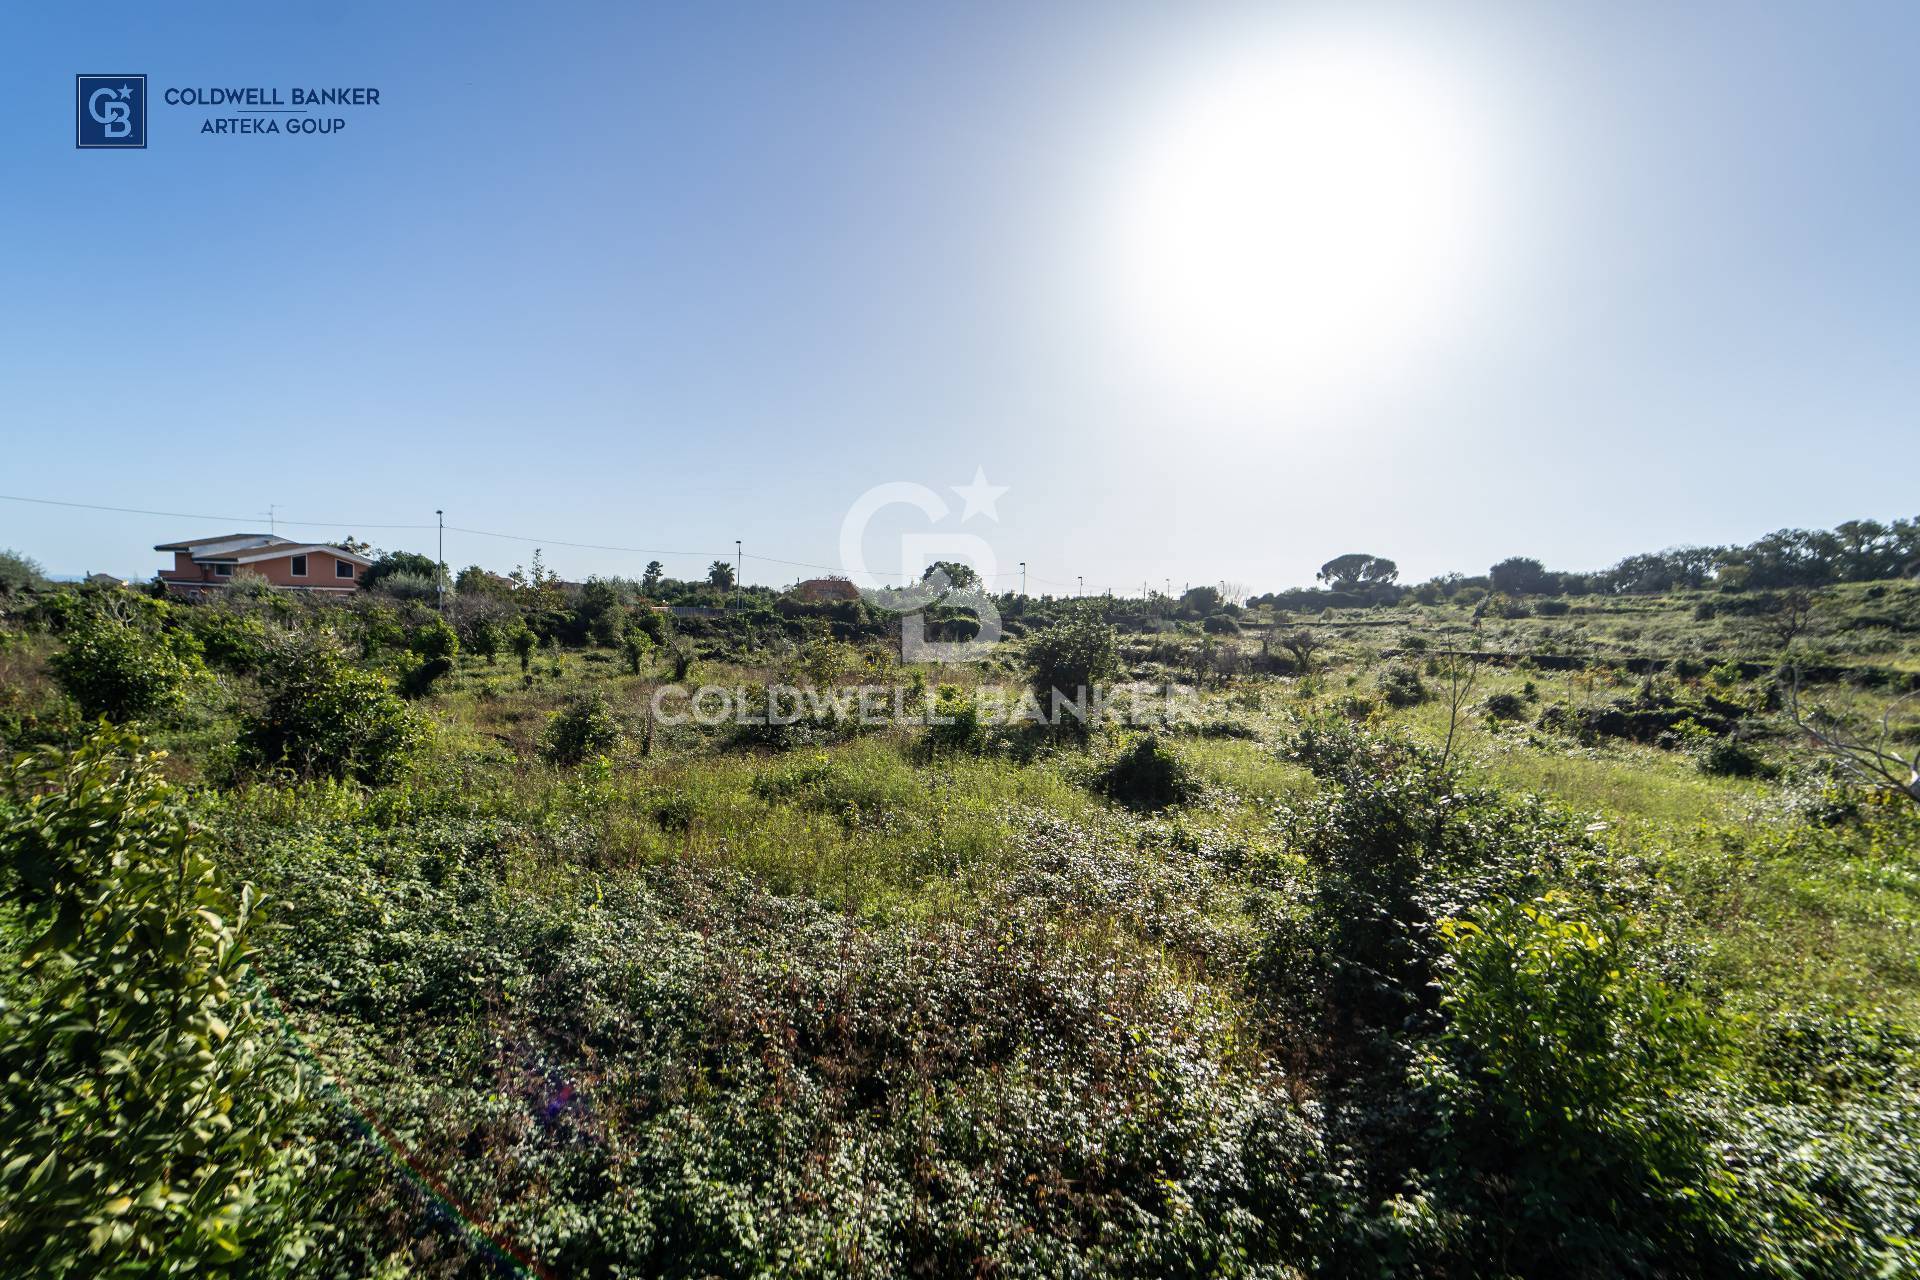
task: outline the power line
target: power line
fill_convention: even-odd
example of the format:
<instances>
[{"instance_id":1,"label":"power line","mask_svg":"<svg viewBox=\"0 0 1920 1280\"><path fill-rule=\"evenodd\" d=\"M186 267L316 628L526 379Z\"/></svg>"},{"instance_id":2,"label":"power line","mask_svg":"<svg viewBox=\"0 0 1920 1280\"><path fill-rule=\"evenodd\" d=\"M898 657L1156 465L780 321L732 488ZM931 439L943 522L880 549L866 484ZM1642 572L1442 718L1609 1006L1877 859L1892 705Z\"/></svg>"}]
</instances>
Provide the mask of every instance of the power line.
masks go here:
<instances>
[{"instance_id":1,"label":"power line","mask_svg":"<svg viewBox=\"0 0 1920 1280\"><path fill-rule=\"evenodd\" d=\"M235 524L243 524L255 518L133 508L0 494L0 500L70 508L186 519L223 521ZM435 526L424 524L379 524L361 521L306 521L281 520L277 522L310 527L331 527L389 529L427 529Z\"/></svg>"},{"instance_id":2,"label":"power line","mask_svg":"<svg viewBox=\"0 0 1920 1280\"><path fill-rule=\"evenodd\" d=\"M460 526L419 523L384 523L356 520L291 520L276 517L274 522L303 527L355 530L444 530L544 547L549 546L661 557L725 559L726 551L676 550L584 542L516 534ZM244 526L252 517L148 509L0 494L0 501L6 501L65 508L181 519L215 521ZM843 566L793 560L755 554L756 562L834 573L843 572ZM868 570L877 577L907 579L911 576L905 568ZM1009 570L980 576L983 580L1026 576L1022 570ZM1031 581L1064 588L1075 584L1031 574Z\"/></svg>"}]
</instances>

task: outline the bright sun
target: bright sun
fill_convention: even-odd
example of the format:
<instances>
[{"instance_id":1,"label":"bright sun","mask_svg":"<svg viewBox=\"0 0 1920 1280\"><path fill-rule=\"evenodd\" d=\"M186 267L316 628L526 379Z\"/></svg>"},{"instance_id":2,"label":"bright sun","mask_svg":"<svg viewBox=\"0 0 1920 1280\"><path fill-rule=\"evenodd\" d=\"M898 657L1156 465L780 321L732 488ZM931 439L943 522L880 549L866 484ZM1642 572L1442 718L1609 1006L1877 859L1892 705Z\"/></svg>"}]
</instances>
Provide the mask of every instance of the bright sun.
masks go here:
<instances>
[{"instance_id":1,"label":"bright sun","mask_svg":"<svg viewBox=\"0 0 1920 1280\"><path fill-rule=\"evenodd\" d=\"M1121 286L1119 320L1156 370L1185 392L1301 404L1389 370L1444 328L1465 303L1486 237L1485 129L1463 87L1408 51L1324 35L1231 54L1167 95L1130 151L1117 204L1117 260L1108 269Z\"/></svg>"}]
</instances>

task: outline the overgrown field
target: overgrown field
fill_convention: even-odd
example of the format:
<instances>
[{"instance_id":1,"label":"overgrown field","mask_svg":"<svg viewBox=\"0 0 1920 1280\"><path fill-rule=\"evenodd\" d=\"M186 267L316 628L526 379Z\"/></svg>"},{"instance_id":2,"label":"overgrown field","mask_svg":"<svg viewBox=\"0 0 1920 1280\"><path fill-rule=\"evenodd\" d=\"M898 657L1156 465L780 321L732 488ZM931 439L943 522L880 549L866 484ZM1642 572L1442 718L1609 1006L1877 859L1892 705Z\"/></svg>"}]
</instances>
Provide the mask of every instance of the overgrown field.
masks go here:
<instances>
[{"instance_id":1,"label":"overgrown field","mask_svg":"<svg viewBox=\"0 0 1920 1280\"><path fill-rule=\"evenodd\" d=\"M676 621L628 601L611 624L548 581L463 612L374 593L350 606L305 604L258 589L197 605L92 589L14 598L0 636L0 737L14 756L1 806L0 1251L12 1273L459 1276L959 1275L1920 1276L1920 799L1850 773L1805 730L1860 744L1914 756L1920 718L1920 583L1843 583L1800 601L1750 591L1441 600L1291 616L1271 606L1184 616L1165 602L1007 602L1013 638L970 667L902 667L882 622L849 603ZM653 709L661 687L704 684L764 708L769 687L888 687L945 723L677 723ZM995 724L985 710L1062 677L1189 688L1164 725Z\"/></svg>"}]
</instances>

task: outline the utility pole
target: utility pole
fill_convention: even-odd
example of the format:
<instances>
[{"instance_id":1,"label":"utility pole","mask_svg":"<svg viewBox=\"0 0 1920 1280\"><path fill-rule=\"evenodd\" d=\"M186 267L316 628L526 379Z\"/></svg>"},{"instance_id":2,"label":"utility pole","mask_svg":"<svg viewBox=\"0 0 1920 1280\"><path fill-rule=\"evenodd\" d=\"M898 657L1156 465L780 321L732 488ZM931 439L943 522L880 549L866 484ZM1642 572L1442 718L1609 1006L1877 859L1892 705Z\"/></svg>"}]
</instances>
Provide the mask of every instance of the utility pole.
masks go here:
<instances>
[{"instance_id":1,"label":"utility pole","mask_svg":"<svg viewBox=\"0 0 1920 1280\"><path fill-rule=\"evenodd\" d=\"M436 572L436 607L444 612L444 591L446 571L444 559L444 510L436 509L438 533L438 542Z\"/></svg>"},{"instance_id":2,"label":"utility pole","mask_svg":"<svg viewBox=\"0 0 1920 1280\"><path fill-rule=\"evenodd\" d=\"M1023 599L1027 596L1027 570L1025 560L1019 563L1021 582L1020 594Z\"/></svg>"},{"instance_id":3,"label":"utility pole","mask_svg":"<svg viewBox=\"0 0 1920 1280\"><path fill-rule=\"evenodd\" d=\"M1170 578L1165 580L1165 591L1164 593L1167 598L1171 598Z\"/></svg>"},{"instance_id":4,"label":"utility pole","mask_svg":"<svg viewBox=\"0 0 1920 1280\"><path fill-rule=\"evenodd\" d=\"M741 539L736 539L736 575L734 597L735 606L738 610L740 603L740 595L743 571L743 552Z\"/></svg>"}]
</instances>

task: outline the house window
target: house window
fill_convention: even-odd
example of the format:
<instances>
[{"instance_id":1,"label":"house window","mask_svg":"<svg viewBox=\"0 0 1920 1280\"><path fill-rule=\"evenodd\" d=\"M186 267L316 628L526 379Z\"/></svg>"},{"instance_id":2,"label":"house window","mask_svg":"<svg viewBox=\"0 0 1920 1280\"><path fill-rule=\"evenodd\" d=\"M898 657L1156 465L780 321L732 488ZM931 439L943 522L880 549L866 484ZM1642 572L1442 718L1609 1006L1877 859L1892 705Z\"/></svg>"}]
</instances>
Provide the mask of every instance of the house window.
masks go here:
<instances>
[{"instance_id":1,"label":"house window","mask_svg":"<svg viewBox=\"0 0 1920 1280\"><path fill-rule=\"evenodd\" d=\"M308 576L308 557L304 555L291 556L291 576L302 577Z\"/></svg>"},{"instance_id":2,"label":"house window","mask_svg":"<svg viewBox=\"0 0 1920 1280\"><path fill-rule=\"evenodd\" d=\"M349 579L355 577L355 566L349 562L342 560L335 560L335 566L336 578Z\"/></svg>"},{"instance_id":3,"label":"house window","mask_svg":"<svg viewBox=\"0 0 1920 1280\"><path fill-rule=\"evenodd\" d=\"M232 575L233 571L233 565L224 563L214 565L214 571L217 576L227 577Z\"/></svg>"}]
</instances>

